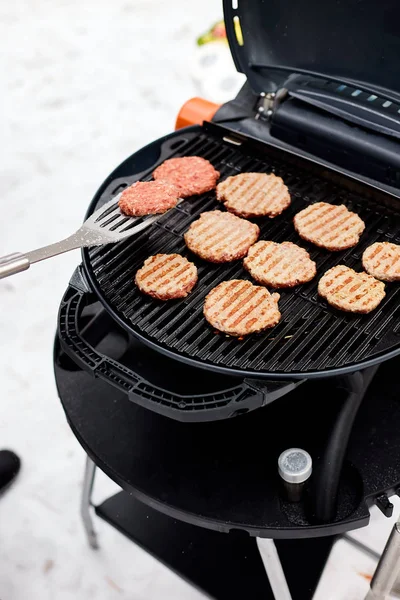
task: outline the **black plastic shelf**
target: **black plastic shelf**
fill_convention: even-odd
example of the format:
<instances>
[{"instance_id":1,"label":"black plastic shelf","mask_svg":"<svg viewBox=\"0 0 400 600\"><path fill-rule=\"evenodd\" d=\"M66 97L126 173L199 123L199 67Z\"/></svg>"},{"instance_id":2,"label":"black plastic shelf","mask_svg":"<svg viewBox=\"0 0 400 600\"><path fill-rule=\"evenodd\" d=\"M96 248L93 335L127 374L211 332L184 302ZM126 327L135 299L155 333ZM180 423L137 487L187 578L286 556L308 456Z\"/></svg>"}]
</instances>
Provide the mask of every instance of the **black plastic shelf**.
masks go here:
<instances>
[{"instance_id":1,"label":"black plastic shelf","mask_svg":"<svg viewBox=\"0 0 400 600\"><path fill-rule=\"evenodd\" d=\"M307 497L298 505L282 503L277 473L277 460L281 450L298 445L309 451L313 458L316 473L324 452L327 436L341 401L338 390L324 384L323 380L306 382L278 402L237 418L207 423L184 423L164 417L129 401L126 394L78 369L56 344L55 371L59 394L71 428L87 453L104 472L138 499L179 520L219 531L243 530L253 536L281 539L307 538L334 535L367 525L369 521L368 505L384 492L393 493L400 485L400 405L397 388L400 359L395 359L381 366L363 401L353 429L340 482L336 517L321 526L314 521ZM140 356L141 344L133 340L129 356Z\"/></svg>"},{"instance_id":2,"label":"black plastic shelf","mask_svg":"<svg viewBox=\"0 0 400 600\"><path fill-rule=\"evenodd\" d=\"M97 515L103 519L187 581L216 600L273 600L273 595L257 547L255 539L239 532L224 534L193 526L166 516L134 499L125 492L120 492L95 508ZM278 542L277 547L286 576L293 600L311 600L333 543L333 537L317 540L285 541Z\"/></svg>"}]
</instances>

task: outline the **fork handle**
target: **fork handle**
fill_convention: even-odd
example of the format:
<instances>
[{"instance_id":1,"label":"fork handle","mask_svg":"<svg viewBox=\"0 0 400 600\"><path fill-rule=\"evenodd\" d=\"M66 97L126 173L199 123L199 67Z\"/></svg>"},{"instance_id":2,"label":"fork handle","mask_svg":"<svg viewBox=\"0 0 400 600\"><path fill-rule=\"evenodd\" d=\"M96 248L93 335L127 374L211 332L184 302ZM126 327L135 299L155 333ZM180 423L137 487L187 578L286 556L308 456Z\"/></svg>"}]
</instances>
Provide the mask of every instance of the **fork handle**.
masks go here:
<instances>
[{"instance_id":1,"label":"fork handle","mask_svg":"<svg viewBox=\"0 0 400 600\"><path fill-rule=\"evenodd\" d=\"M0 279L4 278L23 271L29 268L31 264L50 258L77 248L89 245L93 245L95 241L87 235L83 238L80 229L76 233L63 240L26 253L27 254L15 253L0 258Z\"/></svg>"},{"instance_id":2,"label":"fork handle","mask_svg":"<svg viewBox=\"0 0 400 600\"><path fill-rule=\"evenodd\" d=\"M0 258L0 279L7 277L26 270L30 267L31 262L27 256L21 253L13 253Z\"/></svg>"}]
</instances>

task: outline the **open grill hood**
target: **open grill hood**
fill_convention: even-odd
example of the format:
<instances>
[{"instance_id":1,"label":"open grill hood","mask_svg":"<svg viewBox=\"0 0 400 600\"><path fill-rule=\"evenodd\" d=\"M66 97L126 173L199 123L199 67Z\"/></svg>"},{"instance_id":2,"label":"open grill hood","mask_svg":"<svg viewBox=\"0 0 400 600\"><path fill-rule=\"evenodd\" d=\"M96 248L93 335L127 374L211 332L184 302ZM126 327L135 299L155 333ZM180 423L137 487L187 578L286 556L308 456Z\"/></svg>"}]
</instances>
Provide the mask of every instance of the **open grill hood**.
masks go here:
<instances>
[{"instance_id":1,"label":"open grill hood","mask_svg":"<svg viewBox=\"0 0 400 600\"><path fill-rule=\"evenodd\" d=\"M380 1L367 0L272 0L224 0L224 13L230 47L237 69L246 75L255 93L267 92L280 87L293 75L303 74L325 78L375 91L379 94L400 96L400 82L398 64L400 53L400 31L398 25L400 18L400 4L395 0ZM242 36L237 34L240 26Z\"/></svg>"}]
</instances>

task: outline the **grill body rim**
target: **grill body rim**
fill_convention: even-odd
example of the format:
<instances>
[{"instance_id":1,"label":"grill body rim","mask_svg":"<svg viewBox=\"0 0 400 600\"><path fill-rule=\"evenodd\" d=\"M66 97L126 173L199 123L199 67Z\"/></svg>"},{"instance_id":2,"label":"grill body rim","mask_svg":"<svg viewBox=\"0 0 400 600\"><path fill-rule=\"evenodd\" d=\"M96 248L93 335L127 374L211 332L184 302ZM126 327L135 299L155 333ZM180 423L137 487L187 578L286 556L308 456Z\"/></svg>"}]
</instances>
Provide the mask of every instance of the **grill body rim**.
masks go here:
<instances>
[{"instance_id":1,"label":"grill body rim","mask_svg":"<svg viewBox=\"0 0 400 600\"><path fill-rule=\"evenodd\" d=\"M115 321L129 333L154 350L187 365L223 374L246 379L278 380L283 381L333 377L346 375L387 361L400 354L400 342L394 349L383 351L378 355L358 361L348 365L304 371L274 371L245 369L217 364L182 354L173 349L163 346L129 325L118 313L105 296L93 270L91 262L90 249L84 248L82 252L82 260L86 277L91 288L100 302ZM111 182L114 188L118 177L114 176L134 160L137 166L134 180L141 179L144 174L150 172L165 159L171 156L171 149L176 144L170 142L182 136L190 140L200 134L204 128L200 126L193 126L169 134L154 141L134 153L119 165L102 184L89 205L86 216L90 216L95 209L102 205L101 198ZM358 182L374 191L380 191L378 187L374 188L360 177L352 177L333 165L329 165L328 170L342 177ZM327 170L326 164L315 159L311 160L294 151L285 150L284 154L288 153L318 167L322 170ZM283 151L278 147L268 142L256 141L243 135L249 142ZM213 124L205 124L207 128L211 126L211 131L222 128ZM390 195L382 190L382 194ZM163 148L166 143L167 149Z\"/></svg>"}]
</instances>

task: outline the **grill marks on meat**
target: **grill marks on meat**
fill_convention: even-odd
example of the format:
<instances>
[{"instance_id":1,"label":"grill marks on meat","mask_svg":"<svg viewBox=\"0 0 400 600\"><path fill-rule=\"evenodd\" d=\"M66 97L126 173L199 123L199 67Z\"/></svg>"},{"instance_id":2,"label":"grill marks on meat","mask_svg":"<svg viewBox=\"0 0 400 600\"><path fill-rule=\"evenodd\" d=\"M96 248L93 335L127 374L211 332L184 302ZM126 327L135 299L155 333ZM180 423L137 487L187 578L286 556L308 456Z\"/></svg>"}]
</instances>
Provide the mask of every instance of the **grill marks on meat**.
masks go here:
<instances>
[{"instance_id":1,"label":"grill marks on meat","mask_svg":"<svg viewBox=\"0 0 400 600\"><path fill-rule=\"evenodd\" d=\"M359 273L350 268L343 265L337 265L327 271L319 281L318 289L318 293L327 300L329 304L340 310L364 314L371 312L378 306L385 296L385 285L367 273Z\"/></svg>"},{"instance_id":2,"label":"grill marks on meat","mask_svg":"<svg viewBox=\"0 0 400 600\"><path fill-rule=\"evenodd\" d=\"M278 323L281 317L278 307L279 294L270 294L266 288L253 285L250 281L238 280L224 281L214 288L206 297L203 311L206 319L212 326L222 332L239 337L264 330L272 327Z\"/></svg>"},{"instance_id":3,"label":"grill marks on meat","mask_svg":"<svg viewBox=\"0 0 400 600\"><path fill-rule=\"evenodd\" d=\"M149 181L151 182L137 182L127 188L123 191L118 204L122 212L129 216L143 216L151 214L161 214L176 206L179 198L179 193L176 187L165 182Z\"/></svg>"},{"instance_id":4,"label":"grill marks on meat","mask_svg":"<svg viewBox=\"0 0 400 600\"><path fill-rule=\"evenodd\" d=\"M238 175L228 177L226 180L218 184L217 189L217 199L225 203L225 207L236 215L248 218L249 217L269 216L271 218L275 217L282 213L291 203L291 199L288 189L281 178L273 174L257 173L243 173Z\"/></svg>"},{"instance_id":5,"label":"grill marks on meat","mask_svg":"<svg viewBox=\"0 0 400 600\"><path fill-rule=\"evenodd\" d=\"M381 280L389 282L400 281L400 246L396 244L387 242L377 242L368 247L364 252L362 258L362 263L365 270L371 275Z\"/></svg>"},{"instance_id":6,"label":"grill marks on meat","mask_svg":"<svg viewBox=\"0 0 400 600\"><path fill-rule=\"evenodd\" d=\"M217 186L217 199L223 202L229 213L216 210L203 213L190 226L184 237L187 247L203 259L215 263L224 263L244 258L243 265L258 283L276 288L292 287L312 280L316 274L316 265L306 250L291 242L277 243L265 240L256 243L260 233L259 226L240 217L278 216L291 204L290 194L282 179L273 174L257 173L243 173L228 178ZM378 242L366 249L362 259L366 273L359 273L343 265L337 265L326 272L319 281L317 293L336 309L365 315L377 307L385 297L385 285L380 281L400 281L400 246L386 242ZM208 161L199 157L185 157L167 160L154 171L154 182L136 182L124 191L119 202L122 211L133 216L162 213L176 205L179 198L207 192L214 188L220 175ZM278 306L279 294L272 294L265 288L240 279L221 282L206 296L203 310L205 318L215 329L232 336L241 337L273 327L279 323L281 316ZM330 251L339 251L356 246L366 226L360 217L345 206L318 202L299 212L294 218L294 226L300 237ZM158 254L148 258L136 274L135 282L142 292L160 300L183 298L190 293L198 279L196 266L178 254Z\"/></svg>"},{"instance_id":7,"label":"grill marks on meat","mask_svg":"<svg viewBox=\"0 0 400 600\"><path fill-rule=\"evenodd\" d=\"M299 212L294 218L294 226L300 237L320 247L333 251L343 250L355 246L359 241L359 239L365 228L365 224L358 215L348 210L344 204L338 206L322 202L318 202Z\"/></svg>"},{"instance_id":8,"label":"grill marks on meat","mask_svg":"<svg viewBox=\"0 0 400 600\"><path fill-rule=\"evenodd\" d=\"M183 198L207 192L215 188L220 175L214 168L210 162L203 158L195 156L189 156L169 159L156 168L152 175L155 180L164 181L174 185L179 191L179 195Z\"/></svg>"},{"instance_id":9,"label":"grill marks on meat","mask_svg":"<svg viewBox=\"0 0 400 600\"><path fill-rule=\"evenodd\" d=\"M185 242L190 250L205 260L216 263L230 262L244 257L247 253L251 245L258 239L260 232L260 228L256 225L229 213L218 211L210 211L201 214L198 220L193 222L184 236Z\"/></svg>"},{"instance_id":10,"label":"grill marks on meat","mask_svg":"<svg viewBox=\"0 0 400 600\"><path fill-rule=\"evenodd\" d=\"M244 266L250 273L255 280L264 285L268 285L275 288L284 287L292 287L310 281L316 274L316 264L311 260L308 252L304 249L291 242L276 243L271 241L259 241L251 247L246 258L243 261Z\"/></svg>"},{"instance_id":11,"label":"grill marks on meat","mask_svg":"<svg viewBox=\"0 0 400 600\"><path fill-rule=\"evenodd\" d=\"M146 259L142 268L137 271L135 278L135 283L142 292L161 300L166 300L186 297L192 290L198 279L196 266L185 258L178 254L157 254Z\"/></svg>"}]
</instances>

